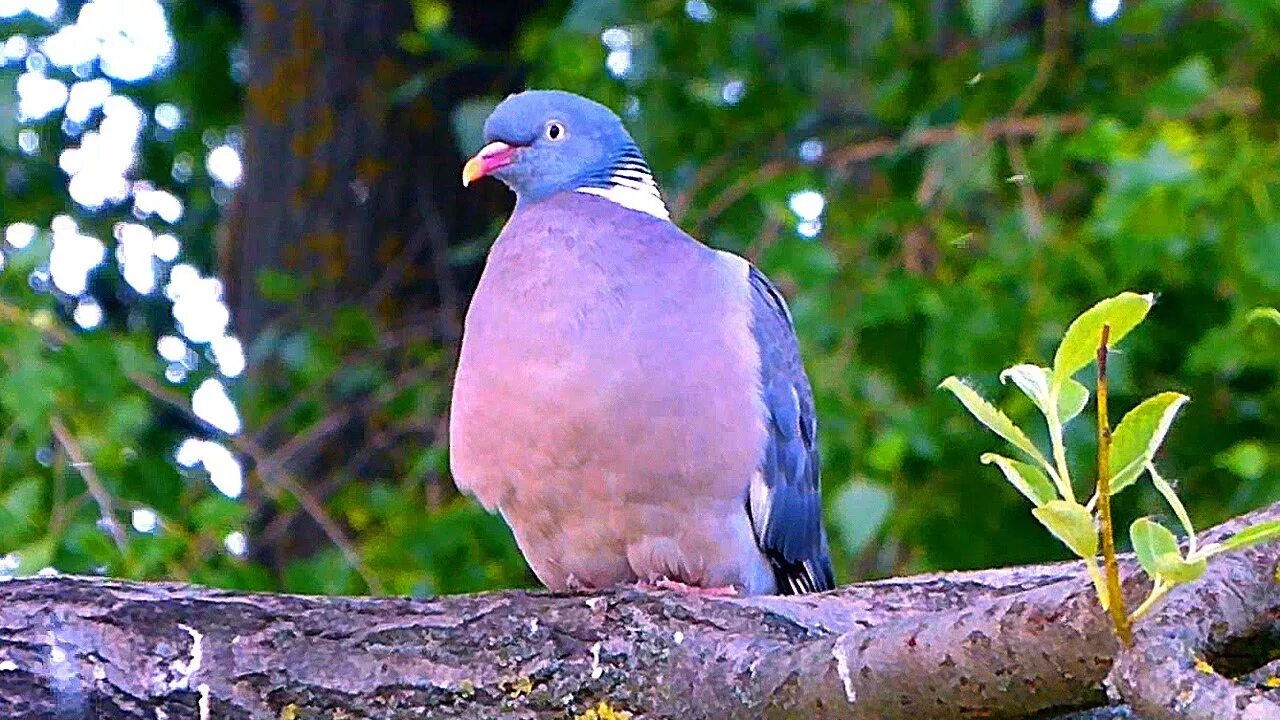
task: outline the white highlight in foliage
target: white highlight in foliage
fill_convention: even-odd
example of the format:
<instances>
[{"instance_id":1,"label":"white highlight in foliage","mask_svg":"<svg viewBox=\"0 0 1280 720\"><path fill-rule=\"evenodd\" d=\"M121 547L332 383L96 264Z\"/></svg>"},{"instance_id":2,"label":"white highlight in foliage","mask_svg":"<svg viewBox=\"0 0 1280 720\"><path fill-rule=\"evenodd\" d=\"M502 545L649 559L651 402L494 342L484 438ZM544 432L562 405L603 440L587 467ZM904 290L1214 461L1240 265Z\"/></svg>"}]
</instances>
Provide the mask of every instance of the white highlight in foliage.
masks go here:
<instances>
[{"instance_id":1,"label":"white highlight in foliage","mask_svg":"<svg viewBox=\"0 0 1280 720\"><path fill-rule=\"evenodd\" d=\"M723 102L729 105L735 105L740 102L745 93L745 81L738 79L733 79L724 83L721 92L721 98Z\"/></svg>"},{"instance_id":2,"label":"white highlight in foliage","mask_svg":"<svg viewBox=\"0 0 1280 720\"><path fill-rule=\"evenodd\" d=\"M150 182L141 181L133 184L133 191L136 214L145 217L152 215L156 215L166 222L172 224L176 223L182 218L184 211L184 206L178 197L164 190L155 189Z\"/></svg>"},{"instance_id":3,"label":"white highlight in foliage","mask_svg":"<svg viewBox=\"0 0 1280 720\"><path fill-rule=\"evenodd\" d=\"M174 302L172 312L180 330L189 340L199 343L210 342L225 335L230 320L229 311L222 299L223 285L218 279L211 277L203 278L193 266L184 263L176 265L171 269L168 283L165 287L166 296Z\"/></svg>"},{"instance_id":4,"label":"white highlight in foliage","mask_svg":"<svg viewBox=\"0 0 1280 720\"><path fill-rule=\"evenodd\" d=\"M68 191L77 203L89 209L96 209L111 203L123 202L130 195L130 185L127 178L137 158L137 143L146 119L141 110L131 99L118 95L109 95L101 101L103 119L96 130L84 133L80 146L66 148L59 157L59 166L72 177L68 185Z\"/></svg>"},{"instance_id":5,"label":"white highlight in foliage","mask_svg":"<svg viewBox=\"0 0 1280 720\"><path fill-rule=\"evenodd\" d=\"M823 156L825 149L824 143L819 139L813 137L802 142L799 149L799 155L804 162L810 163L815 162Z\"/></svg>"},{"instance_id":6,"label":"white highlight in foliage","mask_svg":"<svg viewBox=\"0 0 1280 720\"><path fill-rule=\"evenodd\" d=\"M221 492L228 497L237 498L243 493L243 472L240 464L227 448L216 442L193 438L187 438L179 447L175 456L176 462L185 467L194 467L200 464L209 474L210 482Z\"/></svg>"},{"instance_id":7,"label":"white highlight in foliage","mask_svg":"<svg viewBox=\"0 0 1280 720\"><path fill-rule=\"evenodd\" d=\"M8 244L17 249L21 249L27 247L36 237L37 229L35 225L23 222L10 224L5 231L5 240Z\"/></svg>"},{"instance_id":8,"label":"white highlight in foliage","mask_svg":"<svg viewBox=\"0 0 1280 720\"><path fill-rule=\"evenodd\" d=\"M30 50L30 42L26 36L22 35L13 35L0 45L0 62L4 62L20 60L26 57ZM0 0L0 6L3 6L3 0ZM3 12L0 12L0 16L3 16Z\"/></svg>"},{"instance_id":9,"label":"white highlight in foliage","mask_svg":"<svg viewBox=\"0 0 1280 720\"><path fill-rule=\"evenodd\" d=\"M609 51L606 60L606 66L612 76L619 78L624 78L628 76L632 67L632 55L631 50L627 49Z\"/></svg>"},{"instance_id":10,"label":"white highlight in foliage","mask_svg":"<svg viewBox=\"0 0 1280 720\"><path fill-rule=\"evenodd\" d=\"M87 122L92 112L100 107L103 103L112 93L112 85L106 78L97 78L96 79L78 82L71 87L65 111L67 118L74 122L82 124Z\"/></svg>"},{"instance_id":11,"label":"white highlight in foliage","mask_svg":"<svg viewBox=\"0 0 1280 720\"><path fill-rule=\"evenodd\" d=\"M807 238L815 237L821 230L821 217L825 209L825 198L820 192L812 190L806 190L791 194L789 201L789 206L799 219L798 230L799 234Z\"/></svg>"},{"instance_id":12,"label":"white highlight in foliage","mask_svg":"<svg viewBox=\"0 0 1280 720\"><path fill-rule=\"evenodd\" d=\"M27 0L27 9L33 14L38 16L47 21L53 20L58 14L60 7L58 0Z\"/></svg>"},{"instance_id":13,"label":"white highlight in foliage","mask_svg":"<svg viewBox=\"0 0 1280 720\"><path fill-rule=\"evenodd\" d=\"M161 103L157 105L153 114L156 121L161 127L171 130L178 128L182 123L182 114L180 109L175 105L171 103Z\"/></svg>"},{"instance_id":14,"label":"white highlight in foliage","mask_svg":"<svg viewBox=\"0 0 1280 720\"><path fill-rule=\"evenodd\" d=\"M87 275L102 262L105 256L105 246L97 239L80 233L74 222L58 222L56 217L53 229L53 245L49 260L49 270L55 286L65 294L75 296L83 294L87 288Z\"/></svg>"},{"instance_id":15,"label":"white highlight in foliage","mask_svg":"<svg viewBox=\"0 0 1280 720\"><path fill-rule=\"evenodd\" d=\"M16 552L11 552L4 555L0 555L0 579L10 579L20 566L21 560Z\"/></svg>"},{"instance_id":16,"label":"white highlight in foliage","mask_svg":"<svg viewBox=\"0 0 1280 720\"><path fill-rule=\"evenodd\" d=\"M157 529L159 520L158 516L155 511L148 508L137 508L132 511L131 518L131 522L134 529L141 533L152 533Z\"/></svg>"},{"instance_id":17,"label":"white highlight in foliage","mask_svg":"<svg viewBox=\"0 0 1280 720\"><path fill-rule=\"evenodd\" d=\"M816 220L820 218L825 208L825 198L821 193L813 190L806 190L792 194L789 199L789 206L796 215L802 220Z\"/></svg>"},{"instance_id":18,"label":"white highlight in foliage","mask_svg":"<svg viewBox=\"0 0 1280 720\"><path fill-rule=\"evenodd\" d=\"M180 362L185 358L188 350L186 343L176 336L166 335L159 338L157 342L157 352L164 359L170 362Z\"/></svg>"},{"instance_id":19,"label":"white highlight in foliage","mask_svg":"<svg viewBox=\"0 0 1280 720\"><path fill-rule=\"evenodd\" d=\"M19 77L16 86L19 99L18 108L18 120L23 121L37 120L64 106L68 99L69 92L67 86L61 81L46 77L42 72L28 71Z\"/></svg>"},{"instance_id":20,"label":"white highlight in foliage","mask_svg":"<svg viewBox=\"0 0 1280 720\"><path fill-rule=\"evenodd\" d=\"M704 0L688 0L685 5L685 11L687 16L696 21L702 23L707 23L713 20L715 16L715 10Z\"/></svg>"},{"instance_id":21,"label":"white highlight in foliage","mask_svg":"<svg viewBox=\"0 0 1280 720\"><path fill-rule=\"evenodd\" d=\"M102 307L97 301L90 297L81 300L77 305L73 312L73 319L82 329L92 329L100 325L103 320L104 315Z\"/></svg>"},{"instance_id":22,"label":"white highlight in foliage","mask_svg":"<svg viewBox=\"0 0 1280 720\"><path fill-rule=\"evenodd\" d=\"M620 50L632 48L632 36L629 30L625 28L615 26L605 29L601 34L601 41L609 50Z\"/></svg>"},{"instance_id":23,"label":"white highlight in foliage","mask_svg":"<svg viewBox=\"0 0 1280 720\"><path fill-rule=\"evenodd\" d=\"M237 531L228 534L224 539L224 545L228 552L237 557L243 557L247 552L247 536L242 532Z\"/></svg>"},{"instance_id":24,"label":"white highlight in foliage","mask_svg":"<svg viewBox=\"0 0 1280 720\"><path fill-rule=\"evenodd\" d=\"M174 260L180 251L180 244L175 235L169 234L157 235L152 249L158 259L167 262Z\"/></svg>"},{"instance_id":25,"label":"white highlight in foliage","mask_svg":"<svg viewBox=\"0 0 1280 720\"><path fill-rule=\"evenodd\" d=\"M82 7L75 22L66 25L42 43L42 48L54 65L69 67L99 60L103 73L110 77L130 82L144 79L170 63L174 55L174 41L169 31L163 8L154 0L93 0Z\"/></svg>"},{"instance_id":26,"label":"white highlight in foliage","mask_svg":"<svg viewBox=\"0 0 1280 720\"><path fill-rule=\"evenodd\" d=\"M239 376L246 367L246 359L241 341L234 336L227 335L212 341L210 346L221 373L226 377L231 378Z\"/></svg>"},{"instance_id":27,"label":"white highlight in foliage","mask_svg":"<svg viewBox=\"0 0 1280 720\"><path fill-rule=\"evenodd\" d=\"M1096 22L1106 22L1114 18L1119 12L1122 4L1121 0L1092 0L1090 4L1090 13Z\"/></svg>"},{"instance_id":28,"label":"white highlight in foliage","mask_svg":"<svg viewBox=\"0 0 1280 720\"><path fill-rule=\"evenodd\" d=\"M116 256L126 282L142 295L151 293L156 288L156 277L154 255L154 236L151 230L144 225L130 222L116 223L113 233L117 241Z\"/></svg>"},{"instance_id":29,"label":"white highlight in foliage","mask_svg":"<svg viewBox=\"0 0 1280 720\"><path fill-rule=\"evenodd\" d=\"M207 169L214 180L226 187L237 187L242 177L243 165L239 153L230 145L224 144L216 147L209 152L206 162Z\"/></svg>"},{"instance_id":30,"label":"white highlight in foliage","mask_svg":"<svg viewBox=\"0 0 1280 720\"><path fill-rule=\"evenodd\" d=\"M210 378L202 382L192 395L192 409L197 416L224 431L233 434L238 433L241 428L241 422L235 407L226 392L225 388L219 380Z\"/></svg>"}]
</instances>

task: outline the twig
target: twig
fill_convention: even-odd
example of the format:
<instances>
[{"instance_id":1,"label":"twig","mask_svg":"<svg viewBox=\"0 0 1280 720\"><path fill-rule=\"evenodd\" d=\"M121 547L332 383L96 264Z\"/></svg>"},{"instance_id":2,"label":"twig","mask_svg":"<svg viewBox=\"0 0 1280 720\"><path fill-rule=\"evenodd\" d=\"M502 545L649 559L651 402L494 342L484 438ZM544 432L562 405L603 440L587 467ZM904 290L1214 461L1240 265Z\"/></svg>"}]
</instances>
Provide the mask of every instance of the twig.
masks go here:
<instances>
[{"instance_id":1,"label":"twig","mask_svg":"<svg viewBox=\"0 0 1280 720\"><path fill-rule=\"evenodd\" d=\"M1045 5L1046 16L1044 23L1044 49L1039 59L1032 79L1015 100L1010 109L1010 116L1015 118L1021 116L1029 109L1045 88L1062 51L1063 41L1063 14L1059 3L1054 0L1046 0ZM1038 241L1042 239L1045 227L1043 201L1035 190L1028 163L1020 141L1013 137L1005 137L1010 164L1027 220L1028 231L1033 240Z\"/></svg>"},{"instance_id":2,"label":"twig","mask_svg":"<svg viewBox=\"0 0 1280 720\"><path fill-rule=\"evenodd\" d=\"M1097 468L1097 492L1101 529L1108 608L1118 637L1126 648L1132 646L1132 638L1120 583L1114 538L1114 526L1111 511L1110 497L1111 493L1110 480L1111 431L1108 415L1108 388L1107 363L1111 324L1103 324L1100 342L1097 352L1097 426L1098 445Z\"/></svg>"},{"instance_id":3,"label":"twig","mask_svg":"<svg viewBox=\"0 0 1280 720\"><path fill-rule=\"evenodd\" d=\"M700 166L684 189L674 197L671 203L671 209L672 215L678 218L682 216L698 192L742 155L738 152L727 152L711 159Z\"/></svg>"},{"instance_id":4,"label":"twig","mask_svg":"<svg viewBox=\"0 0 1280 720\"><path fill-rule=\"evenodd\" d=\"M965 136L976 136L992 141L1005 137L1033 136L1051 129L1067 133L1079 132L1088 125L1089 119L1083 112L1063 115L1048 115L996 119L978 126L955 125L926 129L899 137L880 138L848 145L829 152L822 164L837 170L902 151L907 151L946 143ZM799 166L799 161L788 158L778 158L762 164L753 172L740 177L711 200L698 222L699 226L707 224L759 186ZM682 215L687 208L681 208L677 215Z\"/></svg>"},{"instance_id":5,"label":"twig","mask_svg":"<svg viewBox=\"0 0 1280 720\"><path fill-rule=\"evenodd\" d=\"M0 477L2 477L6 459L18 432L19 425L16 423L12 423L5 430L2 436L0 436Z\"/></svg>"},{"instance_id":6,"label":"twig","mask_svg":"<svg viewBox=\"0 0 1280 720\"><path fill-rule=\"evenodd\" d=\"M268 483L293 495L312 519L318 524L332 543L337 547L349 564L365 582L371 592L384 595L384 586L362 560L344 531L309 491L288 472L282 468L269 466L267 452L253 440L242 436L228 435L214 430L238 452L251 458ZM183 398L161 386L148 376L132 373L127 376L133 384L156 400L180 412L204 426L208 426L189 407Z\"/></svg>"},{"instance_id":7,"label":"twig","mask_svg":"<svg viewBox=\"0 0 1280 720\"><path fill-rule=\"evenodd\" d=\"M55 437L71 458L72 464L84 480L89 491L98 506L105 526L122 555L127 549L127 539L115 516L114 504L111 496L97 475L91 463L87 461L79 443L68 430L59 417L53 416L50 420L51 429Z\"/></svg>"},{"instance_id":8,"label":"twig","mask_svg":"<svg viewBox=\"0 0 1280 720\"><path fill-rule=\"evenodd\" d=\"M778 159L766 163L752 173L741 176L708 203L707 209L698 222L699 227L703 227L756 188L794 168L796 163L789 159Z\"/></svg>"},{"instance_id":9,"label":"twig","mask_svg":"<svg viewBox=\"0 0 1280 720\"><path fill-rule=\"evenodd\" d=\"M429 377L436 369L430 366L421 366L405 371L358 402L349 402L343 408L326 414L324 418L293 438L266 456L260 465L273 469L280 468L306 450L345 428L350 421L374 408L382 397L393 399L396 395Z\"/></svg>"},{"instance_id":10,"label":"twig","mask_svg":"<svg viewBox=\"0 0 1280 720\"><path fill-rule=\"evenodd\" d=\"M273 468L263 474L271 477L274 484L294 496L310 517L318 524L329 539L339 550L352 568L360 575L373 594L385 594L385 589L380 580L369 569L342 528L325 509L321 503L290 473L281 468ZM232 445L254 459L265 455L265 451L250 440L241 438L232 438Z\"/></svg>"}]
</instances>

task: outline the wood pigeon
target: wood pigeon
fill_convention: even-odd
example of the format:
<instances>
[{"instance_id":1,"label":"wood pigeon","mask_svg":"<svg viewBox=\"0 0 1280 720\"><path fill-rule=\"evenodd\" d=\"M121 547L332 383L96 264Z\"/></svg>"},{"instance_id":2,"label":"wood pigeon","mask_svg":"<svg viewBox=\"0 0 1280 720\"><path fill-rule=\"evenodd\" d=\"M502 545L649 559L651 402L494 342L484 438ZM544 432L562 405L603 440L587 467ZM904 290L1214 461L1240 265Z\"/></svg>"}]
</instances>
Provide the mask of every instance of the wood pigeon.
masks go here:
<instances>
[{"instance_id":1,"label":"wood pigeon","mask_svg":"<svg viewBox=\"0 0 1280 720\"><path fill-rule=\"evenodd\" d=\"M516 193L516 207L492 248L466 317L450 417L450 461L456 483L490 510L500 512L537 577L552 590L586 590L626 583L725 593L802 593L831 589L834 579L822 517L814 404L787 305L772 283L745 259L704 245L673 225L651 171L620 119L603 105L563 91L527 91L504 99L484 123L484 148L463 167L463 184L492 175Z\"/></svg>"}]
</instances>

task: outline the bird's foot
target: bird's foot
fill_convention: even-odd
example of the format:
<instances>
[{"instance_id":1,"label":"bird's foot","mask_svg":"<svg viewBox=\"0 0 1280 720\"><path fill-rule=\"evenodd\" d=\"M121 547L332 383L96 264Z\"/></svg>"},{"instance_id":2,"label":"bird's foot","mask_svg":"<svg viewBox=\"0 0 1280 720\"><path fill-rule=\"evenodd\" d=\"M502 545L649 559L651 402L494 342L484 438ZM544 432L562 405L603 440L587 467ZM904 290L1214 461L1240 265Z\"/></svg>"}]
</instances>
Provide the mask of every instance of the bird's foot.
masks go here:
<instances>
[{"instance_id":1,"label":"bird's foot","mask_svg":"<svg viewBox=\"0 0 1280 720\"><path fill-rule=\"evenodd\" d=\"M732 585L720 587L705 587L688 584L667 578L661 578L651 581L640 581L636 586L648 590L666 590L713 597L735 597L739 595L738 589Z\"/></svg>"}]
</instances>

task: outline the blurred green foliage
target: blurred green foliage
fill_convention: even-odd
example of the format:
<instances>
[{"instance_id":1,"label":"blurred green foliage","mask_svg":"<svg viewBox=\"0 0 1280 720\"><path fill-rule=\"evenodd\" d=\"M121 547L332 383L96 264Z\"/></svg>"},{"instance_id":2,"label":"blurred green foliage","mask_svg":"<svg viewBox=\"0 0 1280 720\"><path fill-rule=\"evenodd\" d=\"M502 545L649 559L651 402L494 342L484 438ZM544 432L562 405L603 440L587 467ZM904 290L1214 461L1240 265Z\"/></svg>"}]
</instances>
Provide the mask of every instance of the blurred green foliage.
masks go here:
<instances>
[{"instance_id":1,"label":"blurred green foliage","mask_svg":"<svg viewBox=\"0 0 1280 720\"><path fill-rule=\"evenodd\" d=\"M977 0L942 5L915 0L888 3L580 0L531 18L509 56L488 57L451 32L445 3L414 2L421 31L401 43L441 63L494 62L526 68L529 86L569 88L617 108L644 149L682 226L712 245L747 254L778 282L791 302L819 406L828 518L840 580L929 569L977 567L1066 557L992 468L975 463L990 441L936 386L950 374L969 376L1023 428L1038 428L1032 401L998 390L993 380L1008 363L1049 358L1068 321L1099 299L1128 289L1158 293L1150 318L1112 360L1112 412L1117 416L1159 389L1191 396L1159 461L1201 527L1280 498L1280 323L1250 318L1252 309L1280 305L1280 3L1271 0L1124 3L1114 18L1095 19L1087 6ZM3 245L0 303L0 572L58 570L188 579L226 586L313 592L361 592L368 586L337 547L327 546L277 578L227 547L258 507L216 491L202 471L175 464L174 451L186 436L211 437L246 457L257 429L301 435L348 403L392 382L375 400L391 420L433 422L444 409L452 350L415 340L403 355L423 370L398 385L381 366L353 361L385 327L358 312L273 342L289 376L272 391L241 385L235 394L247 431L232 439L183 411L190 393L217 369L202 355L195 370L170 383L153 351L157 335L174 332L168 298L127 292L112 252L114 223L131 216L127 206L91 212L72 203L58 155L79 141L64 135L60 110L28 124L13 121L13 88L22 66L0 66L0 225L27 221L42 229L26 248ZM410 476L353 478L326 503L365 568L390 593L468 592L532 582L501 521L424 479L447 476L444 449L416 447ZM174 133L145 130L134 175L180 196L187 209L179 223L140 220L183 237L182 261L212 273L219 203L204 162L210 136L223 138L239 111L234 20L193 0L166 5L178 46L174 67L155 80L116 86L150 115L161 101L181 106L186 122ZM78 301L28 281L49 263L51 220L64 212L108 245L107 261L90 280L107 313L101 328L83 332L70 319ZM80 443L127 533L123 554L99 525L101 507L49 429L56 416ZM473 151L485 110L501 96L478 87L452 116L459 147ZM292 513L299 505L285 480L250 464L246 481L265 490L255 499ZM260 293L305 312L307 288L289 277L260 277ZM1120 513L1160 512L1159 494L1145 486L1117 498ZM0 34L46 35L58 26L23 16L0 22ZM503 219L484 237L454 239L458 263L479 256ZM133 509L154 509L159 527L141 532L128 526ZM1068 430L1068 447L1092 453L1087 422ZM436 76L427 71L397 92L430 95ZM15 139L23 126L39 134L39 150L20 152ZM197 159L190 179L178 181L171 170L184 154Z\"/></svg>"}]
</instances>

